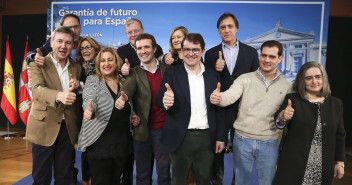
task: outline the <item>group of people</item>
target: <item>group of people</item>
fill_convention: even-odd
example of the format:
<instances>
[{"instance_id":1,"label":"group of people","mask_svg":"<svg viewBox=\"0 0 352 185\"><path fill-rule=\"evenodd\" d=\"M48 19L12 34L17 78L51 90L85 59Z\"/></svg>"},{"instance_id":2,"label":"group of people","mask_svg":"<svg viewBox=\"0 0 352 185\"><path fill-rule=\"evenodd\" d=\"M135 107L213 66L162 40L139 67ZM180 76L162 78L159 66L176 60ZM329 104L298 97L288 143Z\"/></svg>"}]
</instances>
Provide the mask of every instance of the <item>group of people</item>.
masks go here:
<instances>
[{"instance_id":1,"label":"group of people","mask_svg":"<svg viewBox=\"0 0 352 185\"><path fill-rule=\"evenodd\" d=\"M197 33L191 33L183 26L174 28L170 35L170 53L164 54L153 35L145 33L141 21L134 18L129 19L124 26L129 43L118 48L103 48L92 38L80 38L81 27L79 17L73 14L64 15L52 36L42 47L28 53L26 58L29 63L29 87L34 95L27 127L27 138L32 144L33 168L32 173L34 184L50 184L53 173L56 184L68 185L77 183L77 171L74 167L75 159L75 149L82 151L81 159L83 184L99 185L116 184L132 185L134 161L136 165L136 185L151 185L155 160L158 185L185 185L193 180L198 185L222 185L224 174L224 149L228 141L227 136L230 131L233 144L233 164L234 168L232 184L241 185L250 184L252 169L255 163L259 185L279 184L331 184L333 177L340 179L344 173L344 144L345 134L342 111L342 102L331 95L327 74L323 66L316 62L307 62L300 69L293 85L282 77L277 67L281 61L283 53L283 45L274 39L262 43L259 60L255 49L239 41L236 37L239 26L238 20L232 13L225 13L218 18L217 27L221 40L220 44L206 51L203 36Z\"/></svg>"}]
</instances>

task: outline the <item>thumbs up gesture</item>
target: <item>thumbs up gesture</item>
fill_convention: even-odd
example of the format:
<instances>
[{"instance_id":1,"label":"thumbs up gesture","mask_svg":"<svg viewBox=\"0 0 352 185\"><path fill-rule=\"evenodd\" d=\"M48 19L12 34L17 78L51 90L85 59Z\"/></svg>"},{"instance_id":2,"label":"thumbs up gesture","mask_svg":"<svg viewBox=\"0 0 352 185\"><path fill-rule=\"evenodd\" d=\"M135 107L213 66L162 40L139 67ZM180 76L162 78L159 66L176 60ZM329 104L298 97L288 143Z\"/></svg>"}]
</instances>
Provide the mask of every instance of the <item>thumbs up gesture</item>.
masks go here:
<instances>
[{"instance_id":1,"label":"thumbs up gesture","mask_svg":"<svg viewBox=\"0 0 352 185\"><path fill-rule=\"evenodd\" d=\"M122 65L121 70L122 75L127 76L129 75L130 68L130 64L127 58L125 58L125 63Z\"/></svg>"},{"instance_id":2,"label":"thumbs up gesture","mask_svg":"<svg viewBox=\"0 0 352 185\"><path fill-rule=\"evenodd\" d=\"M81 90L81 87L79 82L75 77L74 75L70 74L70 79L69 83L70 87L73 87L74 89Z\"/></svg>"},{"instance_id":3,"label":"thumbs up gesture","mask_svg":"<svg viewBox=\"0 0 352 185\"><path fill-rule=\"evenodd\" d=\"M44 58L42 53L40 49L39 48L35 49L37 50L37 52L34 58L34 61L37 66L43 66L44 64Z\"/></svg>"},{"instance_id":4,"label":"thumbs up gesture","mask_svg":"<svg viewBox=\"0 0 352 185\"><path fill-rule=\"evenodd\" d=\"M128 99L128 96L122 91L121 90L120 96L115 102L115 107L120 110L122 110L124 108L125 104L125 103Z\"/></svg>"},{"instance_id":5,"label":"thumbs up gesture","mask_svg":"<svg viewBox=\"0 0 352 185\"><path fill-rule=\"evenodd\" d=\"M213 92L210 97L210 99L211 103L215 105L219 105L221 100L221 94L220 92L221 84L219 81L217 84L217 87Z\"/></svg>"},{"instance_id":6,"label":"thumbs up gesture","mask_svg":"<svg viewBox=\"0 0 352 185\"><path fill-rule=\"evenodd\" d=\"M62 104L67 105L72 105L76 99L76 94L73 92L75 88L72 85L71 87L62 92L59 92L57 96L57 100L61 102Z\"/></svg>"},{"instance_id":7,"label":"thumbs up gesture","mask_svg":"<svg viewBox=\"0 0 352 185\"><path fill-rule=\"evenodd\" d=\"M174 102L174 94L169 84L167 83L165 83L166 91L164 94L163 101L165 107L169 108L173 106Z\"/></svg>"},{"instance_id":8,"label":"thumbs up gesture","mask_svg":"<svg viewBox=\"0 0 352 185\"><path fill-rule=\"evenodd\" d=\"M216 62L215 69L216 67L216 71L220 72L223 71L223 70L225 66L225 61L222 56L222 52L220 50L219 52L219 57Z\"/></svg>"},{"instance_id":9,"label":"thumbs up gesture","mask_svg":"<svg viewBox=\"0 0 352 185\"><path fill-rule=\"evenodd\" d=\"M279 119L281 123L285 123L286 121L291 120L294 114L294 110L295 111L292 107L292 103L290 99L288 99L288 104L286 108L282 111L281 112L279 118Z\"/></svg>"},{"instance_id":10,"label":"thumbs up gesture","mask_svg":"<svg viewBox=\"0 0 352 185\"><path fill-rule=\"evenodd\" d=\"M165 64L170 65L174 62L174 58L171 56L173 56L173 52L171 50L171 53L165 55L164 60Z\"/></svg>"},{"instance_id":11,"label":"thumbs up gesture","mask_svg":"<svg viewBox=\"0 0 352 185\"><path fill-rule=\"evenodd\" d=\"M85 121L87 121L91 120L91 119L94 114L94 108L92 104L92 102L93 101L89 100L89 106L85 109L83 117Z\"/></svg>"}]
</instances>

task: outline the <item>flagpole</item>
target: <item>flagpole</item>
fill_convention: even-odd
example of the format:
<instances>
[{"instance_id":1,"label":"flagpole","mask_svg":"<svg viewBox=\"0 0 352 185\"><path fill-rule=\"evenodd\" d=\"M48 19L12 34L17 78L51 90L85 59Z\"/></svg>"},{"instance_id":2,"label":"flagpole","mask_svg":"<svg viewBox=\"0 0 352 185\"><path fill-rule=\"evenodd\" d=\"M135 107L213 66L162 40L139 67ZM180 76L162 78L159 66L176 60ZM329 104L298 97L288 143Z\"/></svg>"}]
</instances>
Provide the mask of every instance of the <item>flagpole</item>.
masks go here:
<instances>
[{"instance_id":1,"label":"flagpole","mask_svg":"<svg viewBox=\"0 0 352 185\"><path fill-rule=\"evenodd\" d=\"M9 122L7 119L7 135L5 135L3 136L5 140L10 139L11 139L16 136L14 134L10 134L9 131Z\"/></svg>"}]
</instances>

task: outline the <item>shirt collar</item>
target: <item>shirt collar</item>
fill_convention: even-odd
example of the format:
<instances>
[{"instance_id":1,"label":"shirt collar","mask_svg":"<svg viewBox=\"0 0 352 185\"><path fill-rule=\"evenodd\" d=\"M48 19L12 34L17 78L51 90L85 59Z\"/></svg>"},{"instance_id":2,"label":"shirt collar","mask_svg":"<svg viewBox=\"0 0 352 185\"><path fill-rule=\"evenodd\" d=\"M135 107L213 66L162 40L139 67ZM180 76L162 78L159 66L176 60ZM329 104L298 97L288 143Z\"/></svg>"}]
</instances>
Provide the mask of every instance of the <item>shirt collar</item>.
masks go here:
<instances>
[{"instance_id":1,"label":"shirt collar","mask_svg":"<svg viewBox=\"0 0 352 185\"><path fill-rule=\"evenodd\" d=\"M279 70L277 68L275 73L276 74L275 78L268 83L270 84L267 84L266 81L265 77L261 72L259 67L257 71L260 77L265 83L266 84L268 85L266 86L268 86L278 78L281 74Z\"/></svg>"},{"instance_id":2,"label":"shirt collar","mask_svg":"<svg viewBox=\"0 0 352 185\"><path fill-rule=\"evenodd\" d=\"M140 62L140 67L144 70L148 71L152 73L155 73L158 68L159 70L159 63L158 59L155 58L156 62L156 67L154 72L150 71L149 70L145 65L144 66L142 62Z\"/></svg>"},{"instance_id":3,"label":"shirt collar","mask_svg":"<svg viewBox=\"0 0 352 185\"><path fill-rule=\"evenodd\" d=\"M201 62L200 61L201 72L195 76L200 76L204 73L205 69L204 64ZM185 63L184 62L184 66L188 75L195 75L192 71L187 68Z\"/></svg>"},{"instance_id":4,"label":"shirt collar","mask_svg":"<svg viewBox=\"0 0 352 185\"><path fill-rule=\"evenodd\" d=\"M239 41L237 38L236 41L233 47L231 48L229 46L223 42L222 43L222 48L226 48L230 49L237 47L239 47Z\"/></svg>"},{"instance_id":5,"label":"shirt collar","mask_svg":"<svg viewBox=\"0 0 352 185\"><path fill-rule=\"evenodd\" d=\"M56 68L60 67L61 69L61 64L59 64L59 62L55 60L53 56L52 57L52 53L51 52L50 56ZM70 64L69 60L67 57L67 61L65 66L64 69L68 67Z\"/></svg>"}]
</instances>

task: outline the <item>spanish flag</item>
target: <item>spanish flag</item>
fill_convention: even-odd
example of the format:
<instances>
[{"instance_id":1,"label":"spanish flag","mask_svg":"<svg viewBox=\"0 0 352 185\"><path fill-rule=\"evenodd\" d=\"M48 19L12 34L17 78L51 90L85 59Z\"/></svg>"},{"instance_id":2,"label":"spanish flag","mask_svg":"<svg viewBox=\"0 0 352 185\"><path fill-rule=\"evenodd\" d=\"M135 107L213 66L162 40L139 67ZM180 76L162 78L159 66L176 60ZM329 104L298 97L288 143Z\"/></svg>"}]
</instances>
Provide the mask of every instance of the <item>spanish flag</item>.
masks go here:
<instances>
[{"instance_id":1,"label":"spanish flag","mask_svg":"<svg viewBox=\"0 0 352 185\"><path fill-rule=\"evenodd\" d=\"M26 41L25 53L24 51L24 56L21 73L19 81L20 85L19 83L19 115L24 124L27 125L27 121L29 113L31 107L31 103L32 99L31 96L31 92L28 87L28 75L27 62L25 59L26 55L28 51L28 44Z\"/></svg>"},{"instance_id":2,"label":"spanish flag","mask_svg":"<svg viewBox=\"0 0 352 185\"><path fill-rule=\"evenodd\" d=\"M14 75L12 65L9 43L7 40L6 45L6 52L4 68L4 75L3 92L1 100L1 107L10 123L13 125L17 122L16 103L15 86L14 79Z\"/></svg>"}]
</instances>

